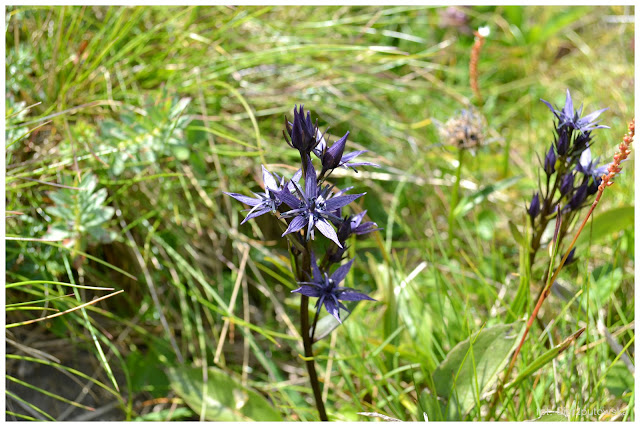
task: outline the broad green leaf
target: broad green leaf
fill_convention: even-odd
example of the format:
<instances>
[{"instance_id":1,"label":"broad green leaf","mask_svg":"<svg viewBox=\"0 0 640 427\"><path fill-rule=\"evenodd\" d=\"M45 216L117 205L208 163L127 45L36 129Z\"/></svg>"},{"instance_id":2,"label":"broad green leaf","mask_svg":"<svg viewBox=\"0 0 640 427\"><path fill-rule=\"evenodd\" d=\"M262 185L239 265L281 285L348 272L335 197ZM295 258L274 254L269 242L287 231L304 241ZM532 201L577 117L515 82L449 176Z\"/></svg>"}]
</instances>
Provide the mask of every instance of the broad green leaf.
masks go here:
<instances>
[{"instance_id":1,"label":"broad green leaf","mask_svg":"<svg viewBox=\"0 0 640 427\"><path fill-rule=\"evenodd\" d=\"M538 418L529 421L553 422L567 422L569 421L567 417L561 413L559 412L547 412Z\"/></svg>"},{"instance_id":2,"label":"broad green leaf","mask_svg":"<svg viewBox=\"0 0 640 427\"><path fill-rule=\"evenodd\" d=\"M623 207L614 208L596 215L593 220L593 225L592 227L590 221L585 227L578 239L576 245L583 245L597 242L606 237L611 236L626 229L631 229L634 225L634 205L621 206Z\"/></svg>"},{"instance_id":3,"label":"broad green leaf","mask_svg":"<svg viewBox=\"0 0 640 427\"><path fill-rule=\"evenodd\" d=\"M433 378L438 396L447 402L448 411L444 411L449 420L462 419L475 405L477 400L492 387L509 360L509 356L517 345L524 330L524 321L518 321L513 323L498 325L476 332L469 338L456 345L449 353L433 374Z\"/></svg>"},{"instance_id":4,"label":"broad green leaf","mask_svg":"<svg viewBox=\"0 0 640 427\"><path fill-rule=\"evenodd\" d=\"M177 367L168 369L167 373L172 388L196 414L200 414L204 406L205 419L209 421L281 421L282 419L278 411L272 407L265 397L249 387L244 387L229 374L215 367L209 367L206 388L203 379L203 373L202 368Z\"/></svg>"},{"instance_id":5,"label":"broad green leaf","mask_svg":"<svg viewBox=\"0 0 640 427\"><path fill-rule=\"evenodd\" d=\"M606 388L615 396L621 398L625 392L634 391L634 380L633 375L625 365L621 362L618 362L610 368L606 375L604 383Z\"/></svg>"}]
</instances>

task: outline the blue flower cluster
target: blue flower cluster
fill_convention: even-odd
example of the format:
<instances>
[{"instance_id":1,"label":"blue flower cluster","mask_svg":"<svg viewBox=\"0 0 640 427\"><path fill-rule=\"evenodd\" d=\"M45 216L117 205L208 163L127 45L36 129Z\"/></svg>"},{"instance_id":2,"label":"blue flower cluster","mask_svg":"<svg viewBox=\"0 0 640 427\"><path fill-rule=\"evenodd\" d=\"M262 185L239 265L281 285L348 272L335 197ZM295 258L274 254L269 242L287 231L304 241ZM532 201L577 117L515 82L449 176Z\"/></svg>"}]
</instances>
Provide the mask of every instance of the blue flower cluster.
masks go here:
<instances>
[{"instance_id":1,"label":"blue flower cluster","mask_svg":"<svg viewBox=\"0 0 640 427\"><path fill-rule=\"evenodd\" d=\"M366 295L351 289L338 286L345 278L353 263L353 259L335 270L332 275L328 273L329 267L343 259L347 241L351 235L362 235L379 229L374 222L363 222L366 211L350 216L342 216L342 209L365 194L346 194L351 188L340 190L326 182L327 177L338 167L350 168L357 172L356 167L367 166L380 167L374 163L363 161L356 161L356 157L367 151L356 151L344 153L349 132L329 146L308 112L301 107L294 109L293 123L285 119L284 137L289 146L299 151L302 166L287 183L283 177L270 172L262 165L264 192L254 193L254 197L233 193L226 194L251 207L242 223L264 214L270 213L287 222L287 226L282 236L293 235L307 250L311 259L311 271L306 273L310 281L298 282L301 286L293 291L309 297L318 298L317 307L323 306L340 322L339 308L347 309L340 301L373 300ZM321 264L324 268L319 267L309 241L315 237L315 229L334 243L327 251ZM320 174L316 171L311 158L312 153L320 160Z\"/></svg>"}]
</instances>

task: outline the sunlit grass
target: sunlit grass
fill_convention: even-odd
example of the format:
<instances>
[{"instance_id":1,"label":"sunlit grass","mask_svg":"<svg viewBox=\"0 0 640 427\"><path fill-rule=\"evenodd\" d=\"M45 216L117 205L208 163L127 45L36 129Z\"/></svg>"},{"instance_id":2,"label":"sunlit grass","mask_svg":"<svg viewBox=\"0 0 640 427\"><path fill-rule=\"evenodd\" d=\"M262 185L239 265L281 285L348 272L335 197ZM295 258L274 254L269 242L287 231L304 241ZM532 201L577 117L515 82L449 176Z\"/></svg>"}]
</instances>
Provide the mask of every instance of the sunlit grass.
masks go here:
<instances>
[{"instance_id":1,"label":"sunlit grass","mask_svg":"<svg viewBox=\"0 0 640 427\"><path fill-rule=\"evenodd\" d=\"M597 132L593 155L609 162L633 112L633 25L608 18L634 16L632 7L477 7L467 10L469 28L492 27L477 64L484 103L475 107L487 118L487 145L464 159L453 239L447 237L451 198L457 167L458 152L442 145L437 126L474 99L468 80L468 61L473 40L461 27L440 27L440 8L417 6L387 7L59 7L25 6L7 9L7 92L6 181L7 325L39 321L7 330L7 379L32 385L30 395L7 388L7 419L79 419L96 408L96 419L199 419L200 413L175 394L166 375L167 367L219 367L266 395L285 420L316 421L317 415L301 359L295 282L280 230L266 217L240 226L242 207L221 193L255 191L262 162L273 172L291 177L296 159L282 138L284 116L292 117L293 104L304 104L333 141L350 130L349 145L383 168L331 176L336 183L368 192L366 201L355 204L383 229L370 239L353 241L349 253L358 259L346 285L368 290L379 303L356 306L346 323L315 346L328 414L332 420L372 420L357 412L377 412L402 420L443 419L446 415L438 405L427 407L421 391L435 389L432 374L454 347L481 329L514 321L532 310L548 261L542 254L529 273L508 221L525 234L525 207L538 183L539 162L553 137L552 118L540 97L561 106L568 87L588 112L609 106L601 121L612 129ZM580 262L565 269L559 278L566 292L552 294L539 315L547 330L535 323L516 368L520 374L581 327L587 328L574 345L507 388L498 405L497 417L504 420L534 420L545 410L586 408L628 410L623 419L634 420L634 390L628 369L633 360L634 226L599 234L597 219L579 243ZM113 240L95 240L75 229L86 247L43 241L55 219L46 210L55 205L54 184L75 188L86 173L93 173L108 196L99 206L115 209L103 227L114 234ZM630 160L593 215L634 205L634 165ZM79 379L69 395L30 380L27 365L47 363ZM491 396L476 396L478 403L462 419L485 420ZM24 396L50 393L63 405L46 411ZM94 358L90 368L62 355L81 349ZM101 391L89 400L75 400L90 381ZM79 309L108 291L125 291ZM569 417L578 420L599 419L594 414ZM67 313L50 320L51 310ZM81 407L65 412L72 401Z\"/></svg>"}]
</instances>

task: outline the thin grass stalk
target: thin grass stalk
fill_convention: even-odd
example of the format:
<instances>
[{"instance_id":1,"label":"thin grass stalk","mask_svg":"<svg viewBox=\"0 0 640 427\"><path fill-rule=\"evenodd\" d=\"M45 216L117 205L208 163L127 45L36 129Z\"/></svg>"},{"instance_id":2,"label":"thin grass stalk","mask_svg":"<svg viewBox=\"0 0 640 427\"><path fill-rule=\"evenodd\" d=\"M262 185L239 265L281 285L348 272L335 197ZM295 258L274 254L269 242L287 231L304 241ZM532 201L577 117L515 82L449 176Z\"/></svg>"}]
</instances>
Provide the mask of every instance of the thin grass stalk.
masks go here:
<instances>
[{"instance_id":1,"label":"thin grass stalk","mask_svg":"<svg viewBox=\"0 0 640 427\"><path fill-rule=\"evenodd\" d=\"M465 148L460 147L458 153L458 166L456 172L456 177L452 192L449 214L448 219L448 246L450 247L452 242L453 236L453 228L455 220L454 211L458 203L461 174Z\"/></svg>"}]
</instances>

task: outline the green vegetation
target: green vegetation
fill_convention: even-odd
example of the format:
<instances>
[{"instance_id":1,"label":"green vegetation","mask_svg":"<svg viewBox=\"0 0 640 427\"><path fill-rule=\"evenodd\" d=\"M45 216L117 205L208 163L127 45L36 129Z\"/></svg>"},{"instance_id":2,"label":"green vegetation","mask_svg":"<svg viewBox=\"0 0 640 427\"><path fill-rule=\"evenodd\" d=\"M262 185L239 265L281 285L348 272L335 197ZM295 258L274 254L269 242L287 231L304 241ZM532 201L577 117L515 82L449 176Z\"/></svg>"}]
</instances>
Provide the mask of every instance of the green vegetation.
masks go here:
<instances>
[{"instance_id":1,"label":"green vegetation","mask_svg":"<svg viewBox=\"0 0 640 427\"><path fill-rule=\"evenodd\" d=\"M291 119L294 104L304 104L332 142L349 131L350 150L371 150L362 157L383 166L330 176L342 188L353 185L367 196L353 203L384 230L351 242L348 255L357 259L344 284L367 293L379 302L358 303L344 323L331 332L333 318L322 311L313 352L330 421L376 420L374 413L406 421L439 420L522 420L541 419L634 420L634 155L603 197L577 242L576 261L563 268L528 335L509 378L502 378L546 279L551 260L544 244L529 268L527 207L543 173L541 163L553 138L553 116L540 97L562 108L567 87L584 114L606 107L601 123L612 128L594 131L593 157L609 163L634 113L634 46L633 7L461 7L458 21L443 8L422 6L374 7L74 7L23 6L6 9L6 420L318 420L305 365L299 329L299 297L283 233L269 214L242 224L244 206L222 193L258 191L262 165L290 179L298 159L283 139L284 114ZM484 142L474 155L461 155L441 137L441 125L471 104L485 117ZM478 83L483 102L474 96L468 79L474 29L487 25L491 29L478 58ZM564 248L585 216L586 208L569 228Z\"/></svg>"}]
</instances>

